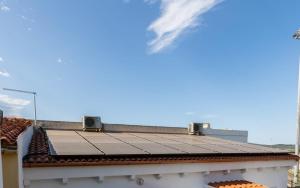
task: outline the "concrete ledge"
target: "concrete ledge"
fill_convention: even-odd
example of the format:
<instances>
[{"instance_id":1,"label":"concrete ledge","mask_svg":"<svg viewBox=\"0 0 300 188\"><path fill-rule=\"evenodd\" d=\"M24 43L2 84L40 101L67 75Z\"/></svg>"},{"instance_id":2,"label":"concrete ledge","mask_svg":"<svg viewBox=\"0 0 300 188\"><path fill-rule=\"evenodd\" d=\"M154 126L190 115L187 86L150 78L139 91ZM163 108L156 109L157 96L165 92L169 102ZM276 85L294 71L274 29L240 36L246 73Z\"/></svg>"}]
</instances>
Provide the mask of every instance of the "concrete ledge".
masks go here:
<instances>
[{"instance_id":1,"label":"concrete ledge","mask_svg":"<svg viewBox=\"0 0 300 188\"><path fill-rule=\"evenodd\" d=\"M203 135L215 137L228 140L240 142L244 142L244 143L248 142L248 131L234 130L216 129L206 128L201 129L201 131Z\"/></svg>"},{"instance_id":2,"label":"concrete ledge","mask_svg":"<svg viewBox=\"0 0 300 188\"><path fill-rule=\"evenodd\" d=\"M172 127L154 126L136 125L115 124L108 124L104 123L104 131L109 132L133 132L140 133L138 132L145 133L159 133L178 134L186 134L188 133L188 129L187 128L177 127Z\"/></svg>"},{"instance_id":3,"label":"concrete ledge","mask_svg":"<svg viewBox=\"0 0 300 188\"><path fill-rule=\"evenodd\" d=\"M58 121L42 120L38 120L36 125L46 129L50 129L63 130L82 130L82 123L80 122L74 122L62 121Z\"/></svg>"},{"instance_id":4,"label":"concrete ledge","mask_svg":"<svg viewBox=\"0 0 300 188\"><path fill-rule=\"evenodd\" d=\"M135 125L123 124L115 124L101 123L103 124L104 132L121 132L152 133L158 133L179 134L185 134L189 133L187 128L179 127L175 127L155 126ZM46 129L65 130L82 130L82 122L75 122L59 121L39 120L38 119L37 124L37 125L42 127Z\"/></svg>"},{"instance_id":5,"label":"concrete ledge","mask_svg":"<svg viewBox=\"0 0 300 188\"><path fill-rule=\"evenodd\" d=\"M141 125L119 124L102 123L104 132L124 132L147 133L154 133L177 134L188 134L188 129L184 127L160 126ZM230 140L235 141L243 142L247 142L248 138L248 131L232 130L218 129L206 128L202 128L201 131L202 135L211 136ZM82 130L82 122L55 121L45 120L38 120L37 125L42 127L46 129L65 130Z\"/></svg>"}]
</instances>

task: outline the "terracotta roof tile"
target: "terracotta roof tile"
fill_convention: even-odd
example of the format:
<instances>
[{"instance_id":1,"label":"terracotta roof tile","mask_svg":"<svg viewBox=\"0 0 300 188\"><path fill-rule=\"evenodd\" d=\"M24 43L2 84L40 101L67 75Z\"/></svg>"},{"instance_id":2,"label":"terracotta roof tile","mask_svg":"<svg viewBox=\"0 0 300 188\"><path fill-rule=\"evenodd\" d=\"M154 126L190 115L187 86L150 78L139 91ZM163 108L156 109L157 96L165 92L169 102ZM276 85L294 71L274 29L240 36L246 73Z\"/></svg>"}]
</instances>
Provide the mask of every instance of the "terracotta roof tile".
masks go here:
<instances>
[{"instance_id":1,"label":"terracotta roof tile","mask_svg":"<svg viewBox=\"0 0 300 188\"><path fill-rule=\"evenodd\" d=\"M260 154L262 155L254 154L253 155L247 154L221 154L199 155L184 154L170 155L161 154L159 155L64 155L51 155L47 136L45 132L42 128L38 128L35 132L32 138L28 154L24 157L23 162L24 167L34 167L57 166L83 166L106 165L120 165L143 164L161 164L184 163L199 163L222 162L254 161L271 160L298 160L297 156L284 153L285 154Z\"/></svg>"},{"instance_id":2,"label":"terracotta roof tile","mask_svg":"<svg viewBox=\"0 0 300 188\"><path fill-rule=\"evenodd\" d=\"M18 136L29 126L33 123L29 120L20 118L9 118L5 117L1 126L0 127L0 139L3 143L4 147L6 145L15 145L17 141Z\"/></svg>"},{"instance_id":3,"label":"terracotta roof tile","mask_svg":"<svg viewBox=\"0 0 300 188\"><path fill-rule=\"evenodd\" d=\"M266 188L268 187L260 184L259 184L243 180L237 180L235 181L229 181L219 182L209 183L208 185L215 188Z\"/></svg>"}]
</instances>

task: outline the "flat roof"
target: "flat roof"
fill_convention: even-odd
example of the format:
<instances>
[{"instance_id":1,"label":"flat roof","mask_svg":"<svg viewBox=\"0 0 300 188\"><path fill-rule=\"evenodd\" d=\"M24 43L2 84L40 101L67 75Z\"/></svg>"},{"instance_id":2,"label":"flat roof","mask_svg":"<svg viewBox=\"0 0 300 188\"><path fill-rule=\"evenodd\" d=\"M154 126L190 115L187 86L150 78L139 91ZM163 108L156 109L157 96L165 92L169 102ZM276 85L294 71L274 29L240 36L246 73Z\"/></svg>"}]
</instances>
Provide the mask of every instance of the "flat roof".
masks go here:
<instances>
[{"instance_id":1,"label":"flat roof","mask_svg":"<svg viewBox=\"0 0 300 188\"><path fill-rule=\"evenodd\" d=\"M226 140L208 136L202 136L183 134L140 133L132 132L121 133L111 132L86 132L75 130L46 130L42 128L37 128L34 133L28 150L28 154L23 158L23 166L27 168L36 167L82 166L122 165L151 164L199 163L233 162L246 161L293 160L298 160L298 156L293 155L288 153L288 151L260 146L252 144L243 143Z\"/></svg>"}]
</instances>

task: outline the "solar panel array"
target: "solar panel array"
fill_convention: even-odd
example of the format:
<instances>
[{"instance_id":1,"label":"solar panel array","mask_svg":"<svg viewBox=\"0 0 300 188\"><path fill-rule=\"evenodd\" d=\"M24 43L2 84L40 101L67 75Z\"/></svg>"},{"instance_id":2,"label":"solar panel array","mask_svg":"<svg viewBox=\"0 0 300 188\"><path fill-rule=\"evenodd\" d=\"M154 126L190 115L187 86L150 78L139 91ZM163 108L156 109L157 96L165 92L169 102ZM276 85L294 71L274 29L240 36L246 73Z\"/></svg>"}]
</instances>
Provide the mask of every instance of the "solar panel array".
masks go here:
<instances>
[{"instance_id":1,"label":"solar panel array","mask_svg":"<svg viewBox=\"0 0 300 188\"><path fill-rule=\"evenodd\" d=\"M178 134L162 134L140 133L104 133L94 132L46 130L52 150L53 148L52 155L135 155L140 154L144 155L157 154L210 154L225 153L229 154L238 153L288 153L287 151L278 149L265 147L252 144L236 142L217 138L208 136L201 136Z\"/></svg>"},{"instance_id":2,"label":"solar panel array","mask_svg":"<svg viewBox=\"0 0 300 188\"><path fill-rule=\"evenodd\" d=\"M47 135L51 145L52 145L53 150L53 154L62 155L75 155L73 154L80 155L103 155L104 153L99 151L99 150L89 143L81 136L76 132L74 131L47 131Z\"/></svg>"}]
</instances>

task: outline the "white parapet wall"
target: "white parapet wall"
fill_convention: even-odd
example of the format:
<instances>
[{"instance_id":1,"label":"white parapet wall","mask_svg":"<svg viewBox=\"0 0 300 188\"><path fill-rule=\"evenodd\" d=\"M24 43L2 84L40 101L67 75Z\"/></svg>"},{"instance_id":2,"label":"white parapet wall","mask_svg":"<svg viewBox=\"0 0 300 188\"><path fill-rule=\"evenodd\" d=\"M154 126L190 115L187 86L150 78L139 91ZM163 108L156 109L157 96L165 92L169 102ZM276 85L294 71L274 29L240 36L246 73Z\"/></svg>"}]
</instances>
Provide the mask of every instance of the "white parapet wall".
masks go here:
<instances>
[{"instance_id":1,"label":"white parapet wall","mask_svg":"<svg viewBox=\"0 0 300 188\"><path fill-rule=\"evenodd\" d=\"M241 142L245 142L244 143L248 142L248 131L236 130L217 129L213 129L209 127L205 128L202 128L201 131L202 134L207 136L211 136L224 139Z\"/></svg>"},{"instance_id":2,"label":"white parapet wall","mask_svg":"<svg viewBox=\"0 0 300 188\"><path fill-rule=\"evenodd\" d=\"M188 134L188 128L186 127L159 126L151 125L153 126L140 125L118 124L102 123L104 132L132 132L153 133L157 133L180 134ZM248 131L234 130L219 129L215 129L208 127L203 127L200 132L204 135L216 137L231 140L233 141L246 142L248 141ZM65 130L82 130L82 122L75 122L59 121L39 120L38 125L46 129Z\"/></svg>"},{"instance_id":3,"label":"white parapet wall","mask_svg":"<svg viewBox=\"0 0 300 188\"><path fill-rule=\"evenodd\" d=\"M23 132L18 136L17 143L18 165L18 174L19 188L24 188L23 181L23 158L26 154L27 156L29 146L30 144L33 133L33 126L30 126Z\"/></svg>"},{"instance_id":4,"label":"white parapet wall","mask_svg":"<svg viewBox=\"0 0 300 188\"><path fill-rule=\"evenodd\" d=\"M126 188L141 188L139 187L150 188L156 187L163 188L181 188L185 187L192 188L207 188L209 182L236 180L246 180L262 184L272 188L284 188L287 184L287 175L288 169L295 165L295 161L265 161L214 163L166 164L154 165L132 165L110 166L72 167L50 167L24 168L24 182L25 188L80 188L84 187L93 188L101 187L106 188L115 188L119 187Z\"/></svg>"}]
</instances>

